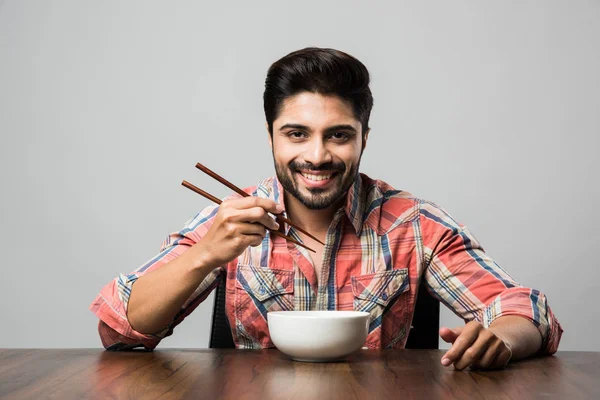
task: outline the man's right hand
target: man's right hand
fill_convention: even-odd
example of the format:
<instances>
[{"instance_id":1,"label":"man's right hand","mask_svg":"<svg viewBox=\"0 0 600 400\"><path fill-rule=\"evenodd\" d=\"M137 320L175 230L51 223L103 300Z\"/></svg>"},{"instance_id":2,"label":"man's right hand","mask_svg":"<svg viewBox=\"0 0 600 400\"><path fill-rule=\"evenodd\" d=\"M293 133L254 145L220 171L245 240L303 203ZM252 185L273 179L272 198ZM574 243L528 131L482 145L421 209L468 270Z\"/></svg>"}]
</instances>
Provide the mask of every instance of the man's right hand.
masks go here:
<instances>
[{"instance_id":1,"label":"man's right hand","mask_svg":"<svg viewBox=\"0 0 600 400\"><path fill-rule=\"evenodd\" d=\"M132 328L140 333L155 334L169 326L186 301L208 275L216 268L223 266L240 255L249 246L259 245L266 234L266 228L279 229L277 224L267 213L279 214L284 209L271 200L255 197L247 197L222 202L209 231L190 249L163 265L139 277L132 286L127 311L127 317Z\"/></svg>"},{"instance_id":2,"label":"man's right hand","mask_svg":"<svg viewBox=\"0 0 600 400\"><path fill-rule=\"evenodd\" d=\"M269 199L251 196L242 198L224 201L220 206L214 221L205 236L194 246L203 257L207 264L215 268L226 264L240 255L247 247L260 245L266 234L266 228L277 230L279 226L267 213L279 214L283 211L283 207Z\"/></svg>"}]
</instances>

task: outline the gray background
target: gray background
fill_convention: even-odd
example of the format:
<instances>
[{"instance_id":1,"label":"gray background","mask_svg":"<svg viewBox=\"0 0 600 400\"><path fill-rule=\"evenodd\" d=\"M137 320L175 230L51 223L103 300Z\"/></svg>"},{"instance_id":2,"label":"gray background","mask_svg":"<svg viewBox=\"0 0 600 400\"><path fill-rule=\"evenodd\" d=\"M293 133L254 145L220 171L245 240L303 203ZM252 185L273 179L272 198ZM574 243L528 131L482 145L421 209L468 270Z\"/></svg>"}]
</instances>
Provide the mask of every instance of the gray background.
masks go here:
<instances>
[{"instance_id":1,"label":"gray background","mask_svg":"<svg viewBox=\"0 0 600 400\"><path fill-rule=\"evenodd\" d=\"M193 168L199 160L243 187L273 173L261 100L265 73L270 63L289 52L310 45L339 48L361 59L370 70L375 101L370 139L361 171L444 206L455 218L469 226L490 254L521 283L544 291L565 330L561 350L599 350L598 279L599 216L598 159L600 122L600 3L595 1L498 1L374 2L322 1L282 2L122 1L0 1L0 252L0 347L99 347L95 318L87 308L101 287L120 272L130 272L157 252L162 240L208 203L179 185L185 178L222 197L229 192ZM165 347L207 347L212 296L161 345ZM444 309L441 323L460 326L459 320Z\"/></svg>"}]
</instances>

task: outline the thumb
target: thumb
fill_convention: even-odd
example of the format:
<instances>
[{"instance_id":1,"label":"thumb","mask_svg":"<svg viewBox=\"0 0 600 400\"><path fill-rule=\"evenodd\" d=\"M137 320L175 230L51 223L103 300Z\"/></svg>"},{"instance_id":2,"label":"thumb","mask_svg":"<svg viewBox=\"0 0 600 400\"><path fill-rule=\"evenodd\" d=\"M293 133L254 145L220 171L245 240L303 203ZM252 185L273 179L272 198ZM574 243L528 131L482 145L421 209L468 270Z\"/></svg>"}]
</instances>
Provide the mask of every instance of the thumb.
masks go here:
<instances>
[{"instance_id":1,"label":"thumb","mask_svg":"<svg viewBox=\"0 0 600 400\"><path fill-rule=\"evenodd\" d=\"M449 343L453 343L458 337L461 333L464 327L460 327L451 329L446 327L442 327L439 332L441 337L445 342Z\"/></svg>"}]
</instances>

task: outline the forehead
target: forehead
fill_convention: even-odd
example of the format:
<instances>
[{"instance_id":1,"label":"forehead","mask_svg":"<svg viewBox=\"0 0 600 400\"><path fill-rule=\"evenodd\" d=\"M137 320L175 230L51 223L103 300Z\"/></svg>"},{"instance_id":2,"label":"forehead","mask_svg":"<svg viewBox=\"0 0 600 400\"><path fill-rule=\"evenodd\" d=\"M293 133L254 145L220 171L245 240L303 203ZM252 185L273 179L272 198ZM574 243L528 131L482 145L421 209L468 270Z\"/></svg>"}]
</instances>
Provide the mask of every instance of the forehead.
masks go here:
<instances>
[{"instance_id":1,"label":"forehead","mask_svg":"<svg viewBox=\"0 0 600 400\"><path fill-rule=\"evenodd\" d=\"M330 95L324 95L316 93L303 92L299 94L289 97L284 100L279 114L277 118L274 122L275 129L285 124L291 123L304 125L314 129L324 128L330 126L342 124L354 125L358 131L360 129L361 123L356 119L350 104L340 98L341 97Z\"/></svg>"}]
</instances>

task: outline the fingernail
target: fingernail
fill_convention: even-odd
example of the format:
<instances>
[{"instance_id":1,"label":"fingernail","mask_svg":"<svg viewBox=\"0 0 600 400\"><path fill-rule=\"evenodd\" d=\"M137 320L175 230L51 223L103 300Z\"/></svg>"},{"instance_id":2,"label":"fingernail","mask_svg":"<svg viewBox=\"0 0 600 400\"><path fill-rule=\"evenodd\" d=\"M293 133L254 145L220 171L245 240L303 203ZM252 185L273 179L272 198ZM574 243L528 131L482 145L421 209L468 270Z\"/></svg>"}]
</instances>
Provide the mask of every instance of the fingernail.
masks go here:
<instances>
[{"instance_id":1,"label":"fingernail","mask_svg":"<svg viewBox=\"0 0 600 400\"><path fill-rule=\"evenodd\" d=\"M449 366L451 362L450 359L446 358L443 358L441 361L442 365L447 366Z\"/></svg>"},{"instance_id":2,"label":"fingernail","mask_svg":"<svg viewBox=\"0 0 600 400\"><path fill-rule=\"evenodd\" d=\"M272 229L276 230L279 230L280 225L276 222L274 224L274 228Z\"/></svg>"}]
</instances>

